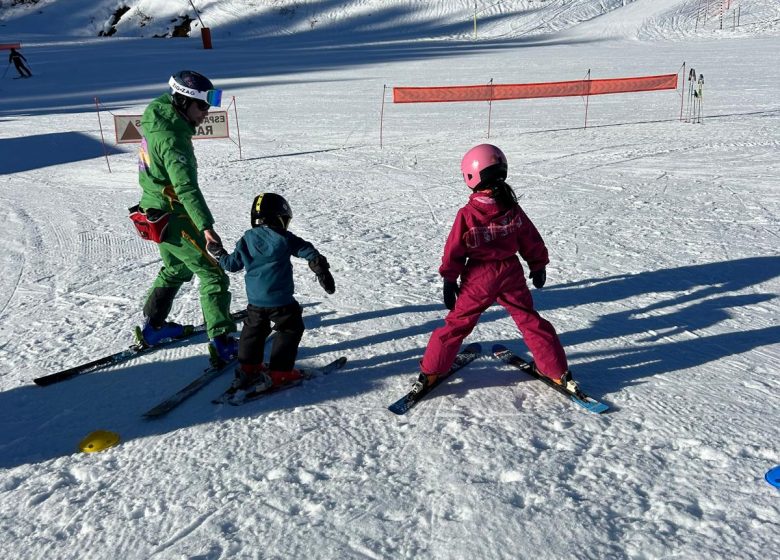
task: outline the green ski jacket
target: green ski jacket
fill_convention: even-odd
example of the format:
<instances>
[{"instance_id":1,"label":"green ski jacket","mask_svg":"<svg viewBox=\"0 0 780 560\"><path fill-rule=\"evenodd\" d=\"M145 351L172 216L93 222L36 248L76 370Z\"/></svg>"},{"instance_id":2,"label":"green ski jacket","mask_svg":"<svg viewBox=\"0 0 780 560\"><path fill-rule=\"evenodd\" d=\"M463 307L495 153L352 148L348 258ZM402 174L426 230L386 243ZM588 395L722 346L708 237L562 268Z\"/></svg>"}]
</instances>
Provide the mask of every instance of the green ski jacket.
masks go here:
<instances>
[{"instance_id":1,"label":"green ski jacket","mask_svg":"<svg viewBox=\"0 0 780 560\"><path fill-rule=\"evenodd\" d=\"M139 151L139 182L143 190L143 194L139 204L145 210L154 209L188 216L200 231L212 228L214 220L199 187L197 177L197 163L192 143L195 127L185 120L176 110L172 104L172 97L169 92L150 102L142 117L141 126L143 137Z\"/></svg>"}]
</instances>

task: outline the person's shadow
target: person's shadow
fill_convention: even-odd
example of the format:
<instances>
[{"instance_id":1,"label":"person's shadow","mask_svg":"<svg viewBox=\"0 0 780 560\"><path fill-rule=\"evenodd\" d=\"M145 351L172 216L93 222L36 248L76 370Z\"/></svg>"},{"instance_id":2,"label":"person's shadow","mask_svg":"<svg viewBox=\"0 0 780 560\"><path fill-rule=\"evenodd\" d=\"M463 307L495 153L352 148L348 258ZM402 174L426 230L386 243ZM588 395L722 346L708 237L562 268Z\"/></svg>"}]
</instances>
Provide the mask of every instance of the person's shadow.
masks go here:
<instances>
[{"instance_id":1,"label":"person's shadow","mask_svg":"<svg viewBox=\"0 0 780 560\"><path fill-rule=\"evenodd\" d=\"M230 374L226 373L165 417L154 421L143 421L140 414L196 377L205 366L206 356L182 356L181 345L205 343L200 339L177 345L146 358L49 387L28 385L0 392L0 468L7 468L73 453L80 438L97 429L117 430L125 442L206 423L220 423L230 418L263 414L292 407L314 406L346 400L350 405L385 408L401 394L375 395L391 376L414 373L424 348L400 341L422 337L443 323L444 308L439 304L404 306L337 317L306 313L307 329L362 322L361 336L328 344L302 345L298 358L309 364L344 354L350 359L343 372L312 380L301 387L240 407L216 407L210 401L223 389ZM611 404L610 396L649 377L692 368L729 356L780 342L780 329L773 306L766 303L778 296L768 283L780 276L780 257L758 257L596 279L560 285L549 285L534 295L541 313L553 308L565 308L576 314L578 305L603 303L616 311L600 316L587 329L567 330L566 325L556 324L576 377L587 391ZM465 375L444 386L433 396L462 398L468 391L507 385L521 380L502 365L483 360L469 367L475 375ZM443 311L438 318L388 331L390 316L435 311ZM525 350L519 336L510 340L482 341L484 352L490 353L491 343L502 342L522 354ZM481 323L507 319L505 310L493 306L482 316ZM352 352L378 345L383 353L353 360ZM640 308L629 307L629 303L647 293L652 303ZM571 350L571 347L592 345L596 350ZM718 325L717 335L701 332ZM368 405L355 404L359 395ZM721 398L710 386L713 399Z\"/></svg>"},{"instance_id":2,"label":"person's shadow","mask_svg":"<svg viewBox=\"0 0 780 560\"><path fill-rule=\"evenodd\" d=\"M544 288L544 295L536 298L541 312L553 308L572 308L585 304L621 302L647 294L653 294L653 303L634 308L621 304L622 310L603 315L587 328L567 332L565 325L558 325L564 347L569 347L598 341L599 350L568 352L575 376L596 393L612 393L652 376L687 369L757 348L780 342L780 327L772 305L763 305L777 297L777 291L768 283L780 276L780 256L768 256L705 264L590 280ZM706 329L721 324L721 334L706 334ZM754 287L767 284L763 293ZM750 286L753 293L739 293Z\"/></svg>"}]
</instances>

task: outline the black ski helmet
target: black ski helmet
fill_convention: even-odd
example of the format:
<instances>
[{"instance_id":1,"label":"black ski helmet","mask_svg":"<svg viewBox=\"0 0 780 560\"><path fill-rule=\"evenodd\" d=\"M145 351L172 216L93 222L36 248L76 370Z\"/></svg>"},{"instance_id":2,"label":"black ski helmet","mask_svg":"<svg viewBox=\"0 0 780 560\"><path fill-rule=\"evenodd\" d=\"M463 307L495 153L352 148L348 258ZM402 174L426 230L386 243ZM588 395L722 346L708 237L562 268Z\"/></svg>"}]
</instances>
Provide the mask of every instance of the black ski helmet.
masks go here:
<instances>
[{"instance_id":1,"label":"black ski helmet","mask_svg":"<svg viewBox=\"0 0 780 560\"><path fill-rule=\"evenodd\" d=\"M201 74L190 70L183 70L171 76L169 80L173 100L173 104L178 110L186 111L190 104L195 100L200 100L209 105L219 106L221 99L221 90L215 90L211 81ZM219 99L210 99L209 92L220 92Z\"/></svg>"},{"instance_id":2,"label":"black ski helmet","mask_svg":"<svg viewBox=\"0 0 780 560\"><path fill-rule=\"evenodd\" d=\"M261 193L253 200L251 211L251 223L252 227L264 225L274 228L281 228L286 230L293 216L291 208L287 201L280 195L273 193Z\"/></svg>"}]
</instances>

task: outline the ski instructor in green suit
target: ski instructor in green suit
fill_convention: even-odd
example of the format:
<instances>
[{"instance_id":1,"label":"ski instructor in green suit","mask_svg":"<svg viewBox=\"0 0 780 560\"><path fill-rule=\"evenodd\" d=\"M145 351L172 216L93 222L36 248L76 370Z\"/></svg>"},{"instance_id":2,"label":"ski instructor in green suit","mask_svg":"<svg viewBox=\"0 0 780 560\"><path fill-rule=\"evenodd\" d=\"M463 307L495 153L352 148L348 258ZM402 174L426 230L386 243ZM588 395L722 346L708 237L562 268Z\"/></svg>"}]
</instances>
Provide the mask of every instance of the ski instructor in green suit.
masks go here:
<instances>
[{"instance_id":1,"label":"ski instructor in green suit","mask_svg":"<svg viewBox=\"0 0 780 560\"><path fill-rule=\"evenodd\" d=\"M144 304L145 323L141 331L142 341L151 346L165 339L180 337L185 334L186 326L166 321L176 295L183 283L191 281L195 274L199 279L200 301L210 343L209 351L213 359L225 362L237 356L237 339L228 335L237 329L230 315L231 296L228 277L206 250L206 243L221 241L214 229L214 219L207 205L197 180L197 164L192 141L197 126L202 124L212 106L220 106L222 91L214 88L210 80L197 72L185 70L174 74L169 81L171 91L152 101L145 110L141 120L142 140L139 152L139 182L143 192L139 205L131 210L131 217L142 236L157 242L163 263Z\"/></svg>"}]
</instances>

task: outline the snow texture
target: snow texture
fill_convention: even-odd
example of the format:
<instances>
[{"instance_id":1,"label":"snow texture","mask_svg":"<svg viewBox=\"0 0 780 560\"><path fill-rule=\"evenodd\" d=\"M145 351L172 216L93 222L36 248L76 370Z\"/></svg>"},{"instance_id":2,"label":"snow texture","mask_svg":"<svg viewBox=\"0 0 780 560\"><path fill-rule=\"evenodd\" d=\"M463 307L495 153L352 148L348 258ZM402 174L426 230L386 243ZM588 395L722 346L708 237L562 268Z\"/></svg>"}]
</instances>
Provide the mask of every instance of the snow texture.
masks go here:
<instances>
[{"instance_id":1,"label":"snow texture","mask_svg":"<svg viewBox=\"0 0 780 560\"><path fill-rule=\"evenodd\" d=\"M185 1L42 0L33 5L0 3L1 42L20 41L35 77L17 80L12 66L0 82L0 426L0 557L76 559L380 558L483 559L545 558L622 559L680 558L769 559L780 550L780 501L763 474L779 462L780 326L780 158L780 6L777 1L621 0L478 1L475 37L473 0L195 1L215 49L201 49L200 22ZM344 354L350 361L344 370L238 408L209 403L230 381L222 376L161 420L144 421L140 414L193 379L207 365L204 337L48 388L34 386L31 379L125 348L141 319L140 304L161 262L155 247L133 234L126 209L139 201L134 144L114 145L112 114L137 114L163 90L170 74L186 67L205 73L226 92L232 140L196 141L200 181L223 240L231 247L248 226L250 202L258 192L276 191L292 202L292 231L314 243L331 263L338 290L328 297L303 261L295 261L296 286L307 326L298 358L303 366L318 366ZM488 357L478 359L402 418L385 409L411 386L429 334L445 317L437 268L452 219L469 194L458 173L461 155L487 138L509 156L509 180L551 250L547 286L533 292L538 310L556 326L581 386L613 408L606 416L589 415L529 377ZM585 99L566 98L474 103L392 105L391 87L582 80L590 69L592 79L681 72L679 91L594 96L588 100L588 126L584 129ZM501 307L492 307L466 342L502 343L527 356L521 337ZM98 428L119 432L122 443L101 453L78 453L78 441ZM688 123L688 71L705 74L702 124ZM182 290L171 319L201 322L196 281ZM161 39L184 15L192 18L191 38ZM246 305L242 274L231 275L234 310ZM97 36L121 4L129 7L110 38Z\"/></svg>"}]
</instances>

